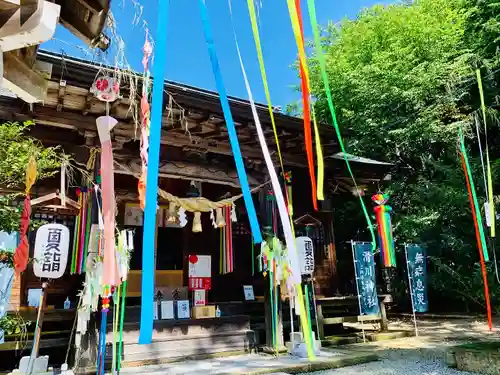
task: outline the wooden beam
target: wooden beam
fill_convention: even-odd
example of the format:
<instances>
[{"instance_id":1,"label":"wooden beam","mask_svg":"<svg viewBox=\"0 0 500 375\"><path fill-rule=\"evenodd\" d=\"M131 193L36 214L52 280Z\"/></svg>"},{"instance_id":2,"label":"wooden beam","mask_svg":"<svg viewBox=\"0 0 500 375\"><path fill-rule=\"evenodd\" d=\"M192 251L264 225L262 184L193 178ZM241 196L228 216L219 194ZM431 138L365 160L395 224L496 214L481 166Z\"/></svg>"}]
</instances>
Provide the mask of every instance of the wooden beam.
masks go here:
<instances>
[{"instance_id":1,"label":"wooden beam","mask_svg":"<svg viewBox=\"0 0 500 375\"><path fill-rule=\"evenodd\" d=\"M82 112L83 115L85 116L89 113L92 106L93 100L94 102L95 95L89 92L86 97L85 104L85 106Z\"/></svg>"},{"instance_id":2,"label":"wooden beam","mask_svg":"<svg viewBox=\"0 0 500 375\"><path fill-rule=\"evenodd\" d=\"M60 80L59 84L58 93L58 102L56 107L56 111L61 112L64 106L64 98L66 90L66 81L64 80Z\"/></svg>"},{"instance_id":3,"label":"wooden beam","mask_svg":"<svg viewBox=\"0 0 500 375\"><path fill-rule=\"evenodd\" d=\"M30 116L20 108L12 105L5 105L0 101L0 115L7 120L15 120L20 121L32 119L37 123L57 127L76 130L83 134L86 131L96 131L96 117L91 115L84 116L78 113L65 111L57 112L54 108L44 107L37 108L35 114ZM186 146L195 147L212 153L232 156L232 150L228 140L221 141L185 134L176 134L163 130L162 135L161 144L176 147L184 147ZM126 137L131 140L135 140L134 124L127 122L119 121L113 130L115 135ZM284 163L290 166L295 166L302 167L306 165L305 157L299 155L283 154ZM242 145L241 150L245 158L260 159L264 159L261 150L257 147Z\"/></svg>"},{"instance_id":4,"label":"wooden beam","mask_svg":"<svg viewBox=\"0 0 500 375\"><path fill-rule=\"evenodd\" d=\"M48 82L43 75L38 72L31 67L20 57L15 55L12 50L11 52L4 53L3 70L4 68L3 81L3 86L13 92L27 102L31 103L44 101L47 95L48 86Z\"/></svg>"},{"instance_id":5,"label":"wooden beam","mask_svg":"<svg viewBox=\"0 0 500 375\"><path fill-rule=\"evenodd\" d=\"M96 0L75 0L82 5L87 9L93 13L99 13L103 10L104 10L103 6Z\"/></svg>"}]
</instances>

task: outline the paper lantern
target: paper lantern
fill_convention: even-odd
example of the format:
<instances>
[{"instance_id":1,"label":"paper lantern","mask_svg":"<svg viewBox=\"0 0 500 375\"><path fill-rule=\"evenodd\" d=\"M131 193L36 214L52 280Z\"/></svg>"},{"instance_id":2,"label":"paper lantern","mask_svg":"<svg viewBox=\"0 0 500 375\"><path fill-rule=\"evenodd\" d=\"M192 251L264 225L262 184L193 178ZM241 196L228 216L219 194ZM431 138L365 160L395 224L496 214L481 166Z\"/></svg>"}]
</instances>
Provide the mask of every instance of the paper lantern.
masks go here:
<instances>
[{"instance_id":1,"label":"paper lantern","mask_svg":"<svg viewBox=\"0 0 500 375\"><path fill-rule=\"evenodd\" d=\"M33 270L36 277L44 278L57 279L61 277L64 273L67 265L70 236L69 230L66 226L59 224L52 223L41 226L38 230L36 236L34 252L34 256L35 260Z\"/></svg>"},{"instance_id":2,"label":"paper lantern","mask_svg":"<svg viewBox=\"0 0 500 375\"><path fill-rule=\"evenodd\" d=\"M115 78L107 76L102 76L97 79L92 86L91 91L99 100L106 102L112 102L119 98L119 94L120 86L119 81Z\"/></svg>"}]
</instances>

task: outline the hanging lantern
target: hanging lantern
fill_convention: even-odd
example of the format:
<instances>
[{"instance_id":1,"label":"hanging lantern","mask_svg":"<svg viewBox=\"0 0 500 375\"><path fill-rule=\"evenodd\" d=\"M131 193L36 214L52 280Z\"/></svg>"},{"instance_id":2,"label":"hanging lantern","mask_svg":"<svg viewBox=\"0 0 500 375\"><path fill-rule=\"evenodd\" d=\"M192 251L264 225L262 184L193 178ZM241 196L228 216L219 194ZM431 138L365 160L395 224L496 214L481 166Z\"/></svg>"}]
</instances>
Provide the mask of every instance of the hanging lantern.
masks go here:
<instances>
[{"instance_id":1,"label":"hanging lantern","mask_svg":"<svg viewBox=\"0 0 500 375\"><path fill-rule=\"evenodd\" d=\"M186 194L187 197L192 198L196 198L201 196L200 190L197 186L196 182L191 180L189 188Z\"/></svg>"},{"instance_id":2,"label":"hanging lantern","mask_svg":"<svg viewBox=\"0 0 500 375\"><path fill-rule=\"evenodd\" d=\"M194 215L192 231L196 233L202 232L201 216L201 212L195 212Z\"/></svg>"},{"instance_id":3,"label":"hanging lantern","mask_svg":"<svg viewBox=\"0 0 500 375\"><path fill-rule=\"evenodd\" d=\"M119 81L115 78L107 76L101 76L94 82L91 88L91 92L100 100L106 102L112 102L119 98L119 94L120 86Z\"/></svg>"}]
</instances>

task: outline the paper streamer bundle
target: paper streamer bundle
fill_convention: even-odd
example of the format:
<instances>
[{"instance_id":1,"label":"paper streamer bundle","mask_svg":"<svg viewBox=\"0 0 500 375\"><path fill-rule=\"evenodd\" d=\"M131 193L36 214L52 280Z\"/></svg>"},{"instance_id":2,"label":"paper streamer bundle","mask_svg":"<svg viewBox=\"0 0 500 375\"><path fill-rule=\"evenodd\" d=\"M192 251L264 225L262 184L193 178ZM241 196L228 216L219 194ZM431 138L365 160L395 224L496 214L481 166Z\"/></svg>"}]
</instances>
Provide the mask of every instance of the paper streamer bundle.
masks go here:
<instances>
[{"instance_id":1,"label":"paper streamer bundle","mask_svg":"<svg viewBox=\"0 0 500 375\"><path fill-rule=\"evenodd\" d=\"M482 221L479 209L479 206L472 177L463 135L462 129L459 129L459 140L461 155L461 160L466 180L467 189L472 213L476 236L480 259L484 288L484 293L486 304L488 324L491 332L492 329L492 320L490 300L489 291L485 261L488 261L488 255Z\"/></svg>"},{"instance_id":2,"label":"paper streamer bundle","mask_svg":"<svg viewBox=\"0 0 500 375\"><path fill-rule=\"evenodd\" d=\"M481 107L483 118L484 125L485 143L486 162L487 168L487 188L486 188L488 199L488 212L485 213L490 219L486 221L490 224L490 234L492 238L496 238L495 227L496 216L495 213L495 204L493 198L493 188L491 168L489 153L488 139L487 134L487 125L486 108L483 88L480 70L478 68L476 71L481 103ZM481 141L478 139L479 145Z\"/></svg>"},{"instance_id":3,"label":"paper streamer bundle","mask_svg":"<svg viewBox=\"0 0 500 375\"><path fill-rule=\"evenodd\" d=\"M312 190L313 208L318 211L317 200L323 200L323 178L324 165L322 152L317 123L315 116L314 109L312 112L315 135L316 153L316 158L319 172L318 187L316 184L316 180L314 168L314 161L312 141L311 118L310 89L310 85L307 61L304 43L304 37L301 12L300 9L300 0L287 0L288 7L293 30L299 54L299 58L303 107L305 144Z\"/></svg>"},{"instance_id":4,"label":"paper streamer bundle","mask_svg":"<svg viewBox=\"0 0 500 375\"><path fill-rule=\"evenodd\" d=\"M376 216L376 220L377 222L380 246L384 267L396 267L396 259L392 228L390 213L391 214L393 208L386 204L388 200L388 196L380 193L373 196L371 200L378 205L374 209Z\"/></svg>"},{"instance_id":5,"label":"paper streamer bundle","mask_svg":"<svg viewBox=\"0 0 500 375\"><path fill-rule=\"evenodd\" d=\"M224 116L237 171L238 177L242 191L252 233L255 243L260 243L262 240L262 236L249 186L248 179L244 165L234 123L219 64L215 48L210 21L208 15L208 11L205 0L199 0L199 3L205 38L210 58L222 109Z\"/></svg>"},{"instance_id":6,"label":"paper streamer bundle","mask_svg":"<svg viewBox=\"0 0 500 375\"><path fill-rule=\"evenodd\" d=\"M232 16L231 1L229 0L229 4L235 42L240 64L256 127L259 143L261 147L268 172L270 176L273 190L275 195L286 244L287 251L286 255L289 266L289 270L288 283L293 286L294 292L299 302L299 312L306 345L309 358L315 357L309 333L311 326L306 314L302 290L300 269L297 250L291 220L286 205L284 196L266 142L249 83L241 54Z\"/></svg>"},{"instance_id":7,"label":"paper streamer bundle","mask_svg":"<svg viewBox=\"0 0 500 375\"><path fill-rule=\"evenodd\" d=\"M221 233L221 238L220 242L221 250L221 274L225 274L233 272L234 268L233 243L233 239L232 232L233 234L232 225L233 220L232 217L232 206L227 206L222 208L221 208L217 215L217 225L220 229Z\"/></svg>"},{"instance_id":8,"label":"paper streamer bundle","mask_svg":"<svg viewBox=\"0 0 500 375\"><path fill-rule=\"evenodd\" d=\"M333 122L333 124L340 147L343 153L344 160L346 164L349 174L357 190L357 184L348 159L347 154L340 130L336 115L326 69L326 63L322 48L319 28L317 20L314 0L307 0L311 25L313 29L314 40L316 55L319 65L327 99L329 109ZM375 250L376 244L375 234L372 223L365 204L361 195L358 195L362 209L364 215L371 235L372 249ZM305 61L305 56L303 58Z\"/></svg>"},{"instance_id":9,"label":"paper streamer bundle","mask_svg":"<svg viewBox=\"0 0 500 375\"><path fill-rule=\"evenodd\" d=\"M70 271L71 274L80 274L85 272L87 253L88 255L88 249L92 217L92 209L94 197L92 188L84 187L77 190L78 202L80 205L80 211L76 218L73 244L72 261Z\"/></svg>"}]
</instances>

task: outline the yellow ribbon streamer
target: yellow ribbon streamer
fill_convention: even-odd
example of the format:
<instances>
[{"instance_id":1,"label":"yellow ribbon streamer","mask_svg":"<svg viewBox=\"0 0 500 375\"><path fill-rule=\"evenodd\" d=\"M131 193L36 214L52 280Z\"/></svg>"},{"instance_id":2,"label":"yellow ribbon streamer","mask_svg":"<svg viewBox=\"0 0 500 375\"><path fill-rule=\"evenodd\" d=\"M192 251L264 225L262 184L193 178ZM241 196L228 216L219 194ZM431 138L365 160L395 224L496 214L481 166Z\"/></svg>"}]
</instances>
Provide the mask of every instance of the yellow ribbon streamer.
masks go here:
<instances>
[{"instance_id":1,"label":"yellow ribbon streamer","mask_svg":"<svg viewBox=\"0 0 500 375\"><path fill-rule=\"evenodd\" d=\"M314 105L312 105L312 114L315 136L315 144L316 154L318 159L317 166L317 200L324 200L324 175L323 154L321 144L320 136L319 134Z\"/></svg>"},{"instance_id":2,"label":"yellow ribbon streamer","mask_svg":"<svg viewBox=\"0 0 500 375\"><path fill-rule=\"evenodd\" d=\"M37 177L37 164L35 158L32 156L30 156L27 167L26 172L26 180L25 187L26 187L25 191L26 195L28 195Z\"/></svg>"},{"instance_id":3,"label":"yellow ribbon streamer","mask_svg":"<svg viewBox=\"0 0 500 375\"><path fill-rule=\"evenodd\" d=\"M274 136L277 149L278 156L283 175L285 172L280 146L277 131L274 115L272 104L264 61L261 44L259 31L258 29L256 12L255 7L253 0L247 0L253 34L254 39L257 53L260 70L264 88L269 113L273 129Z\"/></svg>"}]
</instances>

